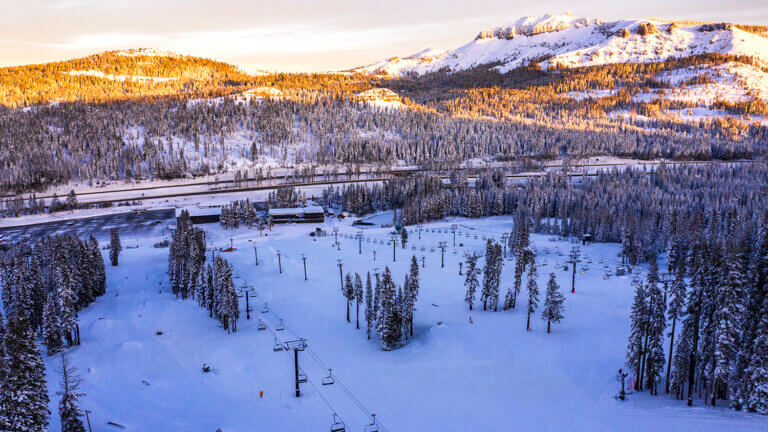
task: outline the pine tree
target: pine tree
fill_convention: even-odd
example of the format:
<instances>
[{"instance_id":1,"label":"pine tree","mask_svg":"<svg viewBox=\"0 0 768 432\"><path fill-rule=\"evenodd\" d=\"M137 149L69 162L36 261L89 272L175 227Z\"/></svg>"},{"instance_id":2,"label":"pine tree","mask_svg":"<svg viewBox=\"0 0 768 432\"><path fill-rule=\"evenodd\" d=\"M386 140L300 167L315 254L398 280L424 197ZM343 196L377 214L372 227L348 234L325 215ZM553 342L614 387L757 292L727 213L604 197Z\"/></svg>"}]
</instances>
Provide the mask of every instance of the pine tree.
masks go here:
<instances>
[{"instance_id":1,"label":"pine tree","mask_svg":"<svg viewBox=\"0 0 768 432\"><path fill-rule=\"evenodd\" d=\"M528 293L527 323L527 331L531 330L530 324L530 320L531 314L535 312L535 310L538 305L538 301L539 291L537 282L537 278L538 274L535 264L531 261L529 268L527 277L528 277L527 287Z\"/></svg>"},{"instance_id":2,"label":"pine tree","mask_svg":"<svg viewBox=\"0 0 768 432\"><path fill-rule=\"evenodd\" d=\"M648 325L647 332L648 342L646 366L647 385L652 395L658 394L657 386L660 379L664 364L663 334L666 326L666 306L663 299L663 293L659 285L658 271L655 255L652 255L649 262L649 271L647 279L648 305Z\"/></svg>"},{"instance_id":3,"label":"pine tree","mask_svg":"<svg viewBox=\"0 0 768 432\"><path fill-rule=\"evenodd\" d=\"M370 272L368 272L366 280L365 297L366 304L365 305L365 318L367 325L366 333L368 339L370 339L374 328L375 314L373 307L373 292L371 279Z\"/></svg>"},{"instance_id":4,"label":"pine tree","mask_svg":"<svg viewBox=\"0 0 768 432\"><path fill-rule=\"evenodd\" d=\"M360 329L359 317L359 313L360 305L363 301L363 285L362 280L359 274L355 273L354 289L354 293L353 293L356 305L356 328Z\"/></svg>"},{"instance_id":5,"label":"pine tree","mask_svg":"<svg viewBox=\"0 0 768 432\"><path fill-rule=\"evenodd\" d=\"M61 365L58 372L61 376L61 389L57 394L61 396L59 404L59 410L62 432L85 432L85 427L81 418L84 414L78 405L79 399L85 394L78 392L80 386L83 382L82 378L77 374L77 369L69 363L69 359L63 351L61 354Z\"/></svg>"},{"instance_id":6,"label":"pine tree","mask_svg":"<svg viewBox=\"0 0 768 432\"><path fill-rule=\"evenodd\" d=\"M122 250L122 248L117 228L112 228L110 231L110 261L112 266L118 266L119 255Z\"/></svg>"},{"instance_id":7,"label":"pine tree","mask_svg":"<svg viewBox=\"0 0 768 432\"><path fill-rule=\"evenodd\" d=\"M413 312L415 308L415 304L418 299L420 288L420 283L419 278L420 272L418 263L415 254L412 257L409 273L409 290L407 290L409 306L409 315L408 315L409 331L412 337L414 333L413 328Z\"/></svg>"},{"instance_id":8,"label":"pine tree","mask_svg":"<svg viewBox=\"0 0 768 432\"><path fill-rule=\"evenodd\" d=\"M634 390L642 390L642 366L645 349L645 342L648 324L648 307L646 291L642 283L637 283L630 318L630 332L627 350L627 366L634 372L635 376L634 382L635 386Z\"/></svg>"},{"instance_id":9,"label":"pine tree","mask_svg":"<svg viewBox=\"0 0 768 432\"><path fill-rule=\"evenodd\" d=\"M547 322L547 333L550 333L551 322L558 323L562 320L564 307L563 308L564 297L560 291L560 286L557 284L554 273L550 273L550 277L547 286L545 301L542 311L541 318Z\"/></svg>"},{"instance_id":10,"label":"pine tree","mask_svg":"<svg viewBox=\"0 0 768 432\"><path fill-rule=\"evenodd\" d=\"M495 244L490 238L486 244L485 263L483 271L483 285L481 295L481 301L483 301L483 310L486 310L489 305L494 311L497 310L499 291L502 259L500 245Z\"/></svg>"},{"instance_id":11,"label":"pine tree","mask_svg":"<svg viewBox=\"0 0 768 432\"><path fill-rule=\"evenodd\" d=\"M351 277L350 273L346 273L345 280L344 288L342 293L346 300L346 319L349 324L351 322L350 315L350 307L351 303L354 299L354 286Z\"/></svg>"},{"instance_id":12,"label":"pine tree","mask_svg":"<svg viewBox=\"0 0 768 432\"><path fill-rule=\"evenodd\" d=\"M45 303L43 318L42 333L43 344L46 346L48 356L52 356L60 352L63 347L62 340L61 324L59 320L55 298L49 297Z\"/></svg>"},{"instance_id":13,"label":"pine tree","mask_svg":"<svg viewBox=\"0 0 768 432\"><path fill-rule=\"evenodd\" d=\"M746 405L749 410L757 412L761 414L768 414L768 297L766 297L762 305L759 324L757 328L750 365L745 372L747 379L751 382L752 390L747 397Z\"/></svg>"},{"instance_id":14,"label":"pine tree","mask_svg":"<svg viewBox=\"0 0 768 432\"><path fill-rule=\"evenodd\" d=\"M403 226L400 232L401 238L401 245L404 250L406 248L406 244L408 240L408 234L407 229Z\"/></svg>"},{"instance_id":15,"label":"pine tree","mask_svg":"<svg viewBox=\"0 0 768 432\"><path fill-rule=\"evenodd\" d=\"M743 311L742 299L744 284L744 276L740 260L736 253L731 251L724 257L721 280L717 298L717 308L715 316L716 322L717 341L714 356L715 365L714 372L714 389L711 401L713 406L717 397L725 399L728 385L731 378L731 368L736 358L740 324Z\"/></svg>"},{"instance_id":16,"label":"pine tree","mask_svg":"<svg viewBox=\"0 0 768 432\"><path fill-rule=\"evenodd\" d=\"M672 323L671 331L669 332L670 340L669 356L668 360L666 380L665 392L669 394L671 381L670 380L672 365L676 323L680 318L686 303L686 287L684 279L685 273L685 269L682 264L682 259L678 257L674 265L675 278L672 285L670 293L670 302L667 314L668 318Z\"/></svg>"},{"instance_id":17,"label":"pine tree","mask_svg":"<svg viewBox=\"0 0 768 432\"><path fill-rule=\"evenodd\" d=\"M8 409L5 405L6 401L2 395L5 388L4 382L6 381L6 359L5 350L6 328L6 323L1 310L0 312L0 431L5 431L10 430L10 420L8 417Z\"/></svg>"},{"instance_id":18,"label":"pine tree","mask_svg":"<svg viewBox=\"0 0 768 432\"><path fill-rule=\"evenodd\" d=\"M476 291L479 286L477 262L479 255L472 253L466 253L465 257L467 261L467 267L464 284L466 288L465 302L469 304L469 310L472 311Z\"/></svg>"},{"instance_id":19,"label":"pine tree","mask_svg":"<svg viewBox=\"0 0 768 432\"><path fill-rule=\"evenodd\" d=\"M8 423L7 430L23 432L47 432L48 421L50 412L48 408L49 399L45 376L45 365L35 340L34 335L25 320L17 317L13 317L8 320L4 337L5 359L5 374L4 379L0 384L0 405L5 413Z\"/></svg>"},{"instance_id":20,"label":"pine tree","mask_svg":"<svg viewBox=\"0 0 768 432\"><path fill-rule=\"evenodd\" d=\"M381 281L381 301L379 314L378 331L382 340L382 350L389 351L396 347L402 336L402 326L400 320L400 314L397 303L397 290L388 267L386 267Z\"/></svg>"}]
</instances>

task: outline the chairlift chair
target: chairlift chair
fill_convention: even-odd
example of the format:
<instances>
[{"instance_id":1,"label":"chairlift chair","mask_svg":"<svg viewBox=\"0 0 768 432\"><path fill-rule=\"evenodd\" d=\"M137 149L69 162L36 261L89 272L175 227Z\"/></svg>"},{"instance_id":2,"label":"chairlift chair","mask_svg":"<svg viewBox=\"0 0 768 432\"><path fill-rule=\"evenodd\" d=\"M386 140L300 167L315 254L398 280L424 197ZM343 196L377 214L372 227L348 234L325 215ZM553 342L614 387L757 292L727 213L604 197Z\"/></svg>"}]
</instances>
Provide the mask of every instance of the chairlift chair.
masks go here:
<instances>
[{"instance_id":1,"label":"chairlift chair","mask_svg":"<svg viewBox=\"0 0 768 432\"><path fill-rule=\"evenodd\" d=\"M371 424L365 426L364 431L365 432L379 432L379 430L378 426L376 422L376 414L372 414L373 419Z\"/></svg>"},{"instance_id":2,"label":"chairlift chair","mask_svg":"<svg viewBox=\"0 0 768 432\"><path fill-rule=\"evenodd\" d=\"M326 386L335 384L335 380L332 374L332 370L330 368L329 370L329 375L322 380L322 385Z\"/></svg>"},{"instance_id":3,"label":"chairlift chair","mask_svg":"<svg viewBox=\"0 0 768 432\"><path fill-rule=\"evenodd\" d=\"M273 351L275 352L282 351L284 348L283 344L276 338L275 337L275 342L273 346Z\"/></svg>"},{"instance_id":4,"label":"chairlift chair","mask_svg":"<svg viewBox=\"0 0 768 432\"><path fill-rule=\"evenodd\" d=\"M263 307L261 309L261 313L269 313L269 309L267 303L265 303Z\"/></svg>"},{"instance_id":5,"label":"chairlift chair","mask_svg":"<svg viewBox=\"0 0 768 432\"><path fill-rule=\"evenodd\" d=\"M266 325L262 319L259 319L259 321L257 329L260 331L266 330Z\"/></svg>"},{"instance_id":6,"label":"chairlift chair","mask_svg":"<svg viewBox=\"0 0 768 432\"><path fill-rule=\"evenodd\" d=\"M301 383L306 383L307 381L307 376L305 373L301 372L299 372L298 377L298 382Z\"/></svg>"},{"instance_id":7,"label":"chairlift chair","mask_svg":"<svg viewBox=\"0 0 768 432\"><path fill-rule=\"evenodd\" d=\"M276 326L275 329L277 331L283 331L285 328L283 324L283 320L281 318L279 322Z\"/></svg>"},{"instance_id":8,"label":"chairlift chair","mask_svg":"<svg viewBox=\"0 0 768 432\"><path fill-rule=\"evenodd\" d=\"M334 412L333 417L333 422L330 428L330 432L346 432L346 427L344 423L338 417Z\"/></svg>"}]
</instances>

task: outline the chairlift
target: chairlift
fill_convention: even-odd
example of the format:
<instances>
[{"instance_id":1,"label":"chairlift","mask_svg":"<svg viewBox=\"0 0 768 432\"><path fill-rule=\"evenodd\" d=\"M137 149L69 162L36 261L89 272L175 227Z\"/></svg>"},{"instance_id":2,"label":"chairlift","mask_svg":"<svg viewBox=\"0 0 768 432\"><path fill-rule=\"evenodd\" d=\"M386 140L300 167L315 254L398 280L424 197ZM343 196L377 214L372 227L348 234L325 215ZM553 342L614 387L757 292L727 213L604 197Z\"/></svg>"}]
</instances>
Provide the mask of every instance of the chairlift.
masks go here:
<instances>
[{"instance_id":1,"label":"chairlift","mask_svg":"<svg viewBox=\"0 0 768 432\"><path fill-rule=\"evenodd\" d=\"M281 318L279 322L276 326L275 329L277 331L283 331L285 328L283 324L283 320Z\"/></svg>"},{"instance_id":2,"label":"chairlift","mask_svg":"<svg viewBox=\"0 0 768 432\"><path fill-rule=\"evenodd\" d=\"M301 383L305 383L308 381L307 376L304 372L299 372L298 375L298 382Z\"/></svg>"},{"instance_id":3,"label":"chairlift","mask_svg":"<svg viewBox=\"0 0 768 432\"><path fill-rule=\"evenodd\" d=\"M269 311L270 311L268 306L266 302L263 307L261 309L261 313L269 313Z\"/></svg>"},{"instance_id":4,"label":"chairlift","mask_svg":"<svg viewBox=\"0 0 768 432\"><path fill-rule=\"evenodd\" d=\"M260 319L259 320L259 321L257 329L260 331L266 330L267 327L264 321Z\"/></svg>"},{"instance_id":5,"label":"chairlift","mask_svg":"<svg viewBox=\"0 0 768 432\"><path fill-rule=\"evenodd\" d=\"M365 432L379 432L379 430L378 426L376 422L376 414L372 414L372 423L368 425L365 426L364 431Z\"/></svg>"},{"instance_id":6,"label":"chairlift","mask_svg":"<svg viewBox=\"0 0 768 432\"><path fill-rule=\"evenodd\" d=\"M335 384L335 380L332 374L332 370L330 368L329 370L329 375L322 380L322 385L326 386Z\"/></svg>"},{"instance_id":7,"label":"chairlift","mask_svg":"<svg viewBox=\"0 0 768 432\"><path fill-rule=\"evenodd\" d=\"M273 351L275 352L282 351L284 348L283 344L276 338L275 337L275 342L273 346Z\"/></svg>"},{"instance_id":8,"label":"chairlift","mask_svg":"<svg viewBox=\"0 0 768 432\"><path fill-rule=\"evenodd\" d=\"M345 425L338 416L334 412L333 417L333 422L330 428L330 432L346 432L346 427Z\"/></svg>"}]
</instances>

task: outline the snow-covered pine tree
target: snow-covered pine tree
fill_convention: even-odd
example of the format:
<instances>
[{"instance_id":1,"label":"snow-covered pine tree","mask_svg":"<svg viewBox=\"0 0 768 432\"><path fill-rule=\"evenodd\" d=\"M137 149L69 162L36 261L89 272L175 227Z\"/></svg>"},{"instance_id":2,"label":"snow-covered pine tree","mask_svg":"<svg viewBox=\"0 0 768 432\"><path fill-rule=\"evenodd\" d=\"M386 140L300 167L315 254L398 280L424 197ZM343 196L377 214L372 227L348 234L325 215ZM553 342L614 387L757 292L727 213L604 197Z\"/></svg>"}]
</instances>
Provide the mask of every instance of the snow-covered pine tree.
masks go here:
<instances>
[{"instance_id":1,"label":"snow-covered pine tree","mask_svg":"<svg viewBox=\"0 0 768 432\"><path fill-rule=\"evenodd\" d=\"M59 412L62 432L85 432L85 427L81 418L84 414L78 404L80 399L84 394L78 391L83 382L82 378L78 375L77 370L70 362L66 355L63 351L61 354L61 364L59 368L59 373L61 376L61 389L57 394L61 396L59 404Z\"/></svg>"},{"instance_id":2,"label":"snow-covered pine tree","mask_svg":"<svg viewBox=\"0 0 768 432\"><path fill-rule=\"evenodd\" d=\"M477 288L479 287L479 283L478 276L479 270L477 267L477 263L479 256L475 253L466 253L465 257L467 264L467 269L465 275L465 280L464 284L466 288L465 301L469 306L469 310L472 310Z\"/></svg>"},{"instance_id":3,"label":"snow-covered pine tree","mask_svg":"<svg viewBox=\"0 0 768 432\"><path fill-rule=\"evenodd\" d=\"M3 409L8 422L7 431L22 432L46 432L50 413L48 407L49 399L45 376L45 365L38 347L33 333L25 319L17 317L10 317L7 322L4 338L5 362L4 380L0 384L0 405Z\"/></svg>"},{"instance_id":4,"label":"snow-covered pine tree","mask_svg":"<svg viewBox=\"0 0 768 432\"><path fill-rule=\"evenodd\" d=\"M646 368L646 383L652 395L657 395L658 391L657 387L663 371L665 360L664 356L663 339L664 331L666 327L666 306L664 302L663 293L659 285L658 269L655 255L651 255L649 259L649 271L647 279L648 307L647 351Z\"/></svg>"},{"instance_id":5,"label":"snow-covered pine tree","mask_svg":"<svg viewBox=\"0 0 768 432\"><path fill-rule=\"evenodd\" d=\"M373 306L375 327L378 329L378 324L380 320L380 314L379 309L380 311L381 297L381 278L377 272L374 288Z\"/></svg>"},{"instance_id":6,"label":"snow-covered pine tree","mask_svg":"<svg viewBox=\"0 0 768 432\"><path fill-rule=\"evenodd\" d=\"M494 310L497 310L499 292L501 263L502 258L500 252L500 248L489 238L486 243L485 262L483 270L483 284L481 294L481 300L483 303L483 310L487 310L488 306Z\"/></svg>"},{"instance_id":7,"label":"snow-covered pine tree","mask_svg":"<svg viewBox=\"0 0 768 432\"><path fill-rule=\"evenodd\" d=\"M627 354L627 365L633 372L635 376L634 381L634 390L642 390L642 367L645 350L645 345L648 323L648 310L647 293L641 281L636 286L630 317L630 334L628 339Z\"/></svg>"},{"instance_id":8,"label":"snow-covered pine tree","mask_svg":"<svg viewBox=\"0 0 768 432\"><path fill-rule=\"evenodd\" d=\"M717 299L717 310L715 315L717 340L714 355L715 366L714 371L714 385L711 404L715 405L716 398L726 399L728 395L728 386L731 381L731 370L736 359L740 326L743 312L742 298L745 284L743 270L740 259L732 245L724 257L720 284Z\"/></svg>"},{"instance_id":9,"label":"snow-covered pine tree","mask_svg":"<svg viewBox=\"0 0 768 432\"><path fill-rule=\"evenodd\" d=\"M354 293L353 293L356 305L356 328L360 329L359 317L359 313L360 305L363 301L363 285L362 280L359 274L355 273L354 289Z\"/></svg>"},{"instance_id":10,"label":"snow-covered pine tree","mask_svg":"<svg viewBox=\"0 0 768 432\"><path fill-rule=\"evenodd\" d=\"M418 262L415 255L413 254L409 271L409 288L408 293L410 297L408 298L409 304L409 313L408 318L409 326L409 330L411 337L414 333L413 328L413 312L415 309L415 304L418 299L420 288L420 283L419 278L420 272Z\"/></svg>"},{"instance_id":11,"label":"snow-covered pine tree","mask_svg":"<svg viewBox=\"0 0 768 432\"><path fill-rule=\"evenodd\" d=\"M381 292L378 331L382 340L382 349L386 351L392 350L396 347L402 336L401 332L402 326L400 320L400 314L398 310L397 299L397 290L388 267L386 267L381 282Z\"/></svg>"},{"instance_id":12,"label":"snow-covered pine tree","mask_svg":"<svg viewBox=\"0 0 768 432\"><path fill-rule=\"evenodd\" d=\"M66 340L68 346L72 346L75 341L75 334L77 326L76 307L77 297L72 285L73 282L68 268L60 263L57 263L56 274L57 292L55 297L57 301L58 312L62 334Z\"/></svg>"},{"instance_id":13,"label":"snow-covered pine tree","mask_svg":"<svg viewBox=\"0 0 768 432\"><path fill-rule=\"evenodd\" d=\"M45 303L44 309L42 329L42 339L47 351L47 355L50 356L54 355L61 351L63 347L62 340L61 324L57 313L56 300L52 297L48 297Z\"/></svg>"},{"instance_id":14,"label":"snow-covered pine tree","mask_svg":"<svg viewBox=\"0 0 768 432\"><path fill-rule=\"evenodd\" d=\"M667 368L665 392L670 393L672 363L676 324L681 317L686 303L686 297L685 272L684 261L681 256L677 256L674 265L672 269L675 275L669 295L670 300L667 315L672 324L669 334L670 338L669 352Z\"/></svg>"},{"instance_id":15,"label":"snow-covered pine tree","mask_svg":"<svg viewBox=\"0 0 768 432\"><path fill-rule=\"evenodd\" d=\"M759 317L759 324L756 330L756 337L753 344L753 350L749 365L744 374L751 383L751 391L748 395L744 395L746 399L746 406L749 410L757 412L761 414L768 414L768 295L764 300Z\"/></svg>"},{"instance_id":16,"label":"snow-covered pine tree","mask_svg":"<svg viewBox=\"0 0 768 432\"><path fill-rule=\"evenodd\" d=\"M403 330L406 339L408 339L408 334L413 335L413 320L415 304L415 298L413 282L412 282L410 274L406 274L403 286L402 312Z\"/></svg>"},{"instance_id":17,"label":"snow-covered pine tree","mask_svg":"<svg viewBox=\"0 0 768 432\"><path fill-rule=\"evenodd\" d=\"M530 322L531 314L535 312L536 307L538 306L539 292L537 281L538 274L535 263L532 261L529 263L527 287L528 293L527 318L527 331L531 331Z\"/></svg>"},{"instance_id":18,"label":"snow-covered pine tree","mask_svg":"<svg viewBox=\"0 0 768 432\"><path fill-rule=\"evenodd\" d=\"M408 232L404 225L400 231L401 241L401 245L404 250L406 248L406 244L408 240Z\"/></svg>"},{"instance_id":19,"label":"snow-covered pine tree","mask_svg":"<svg viewBox=\"0 0 768 432\"><path fill-rule=\"evenodd\" d=\"M112 228L110 231L110 261L112 266L118 266L119 255L122 250L122 248L117 228Z\"/></svg>"},{"instance_id":20,"label":"snow-covered pine tree","mask_svg":"<svg viewBox=\"0 0 768 432\"><path fill-rule=\"evenodd\" d=\"M374 329L375 313L373 307L373 291L370 272L367 273L365 292L365 318L367 326L366 329L367 339L370 339Z\"/></svg>"},{"instance_id":21,"label":"snow-covered pine tree","mask_svg":"<svg viewBox=\"0 0 768 432\"><path fill-rule=\"evenodd\" d=\"M94 293L97 297L106 293L106 271L104 261L97 239L93 235L89 237L88 244L91 257L91 262L94 267Z\"/></svg>"},{"instance_id":22,"label":"snow-covered pine tree","mask_svg":"<svg viewBox=\"0 0 768 432\"><path fill-rule=\"evenodd\" d=\"M350 273L347 273L345 277L345 282L342 293L345 298L346 302L346 319L349 324L351 322L350 315L350 307L351 303L354 299L354 287Z\"/></svg>"},{"instance_id":23,"label":"snow-covered pine tree","mask_svg":"<svg viewBox=\"0 0 768 432\"><path fill-rule=\"evenodd\" d=\"M559 323L563 317L564 305L563 307L564 298L556 281L554 272L551 272L547 285L547 288L544 305L542 310L541 319L547 322L547 333L551 333L551 322Z\"/></svg>"}]
</instances>

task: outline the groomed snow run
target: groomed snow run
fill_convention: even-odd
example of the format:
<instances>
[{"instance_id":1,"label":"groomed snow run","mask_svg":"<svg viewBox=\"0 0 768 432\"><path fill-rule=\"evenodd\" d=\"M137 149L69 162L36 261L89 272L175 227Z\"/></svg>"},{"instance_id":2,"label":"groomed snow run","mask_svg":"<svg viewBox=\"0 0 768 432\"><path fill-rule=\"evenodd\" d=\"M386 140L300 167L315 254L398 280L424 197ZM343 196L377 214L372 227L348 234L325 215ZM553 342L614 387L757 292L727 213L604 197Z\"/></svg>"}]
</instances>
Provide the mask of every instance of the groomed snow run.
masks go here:
<instances>
[{"instance_id":1,"label":"groomed snow run","mask_svg":"<svg viewBox=\"0 0 768 432\"><path fill-rule=\"evenodd\" d=\"M217 225L206 225L208 244L237 250L221 254L234 265L235 285L251 284L252 319L246 321L243 298L238 333L228 334L193 300L178 300L171 294L166 275L168 249L155 249L151 245L162 238L159 226L137 237L127 234L121 239L124 248L119 267L108 267L108 293L79 315L83 345L69 350L85 381L83 407L89 410L94 431L118 430L106 424L116 422L129 431L237 432L327 431L335 411L353 432L371 422L364 410L377 414L384 431L673 431L736 432L766 430L765 417L705 406L697 399L692 409L666 395L630 394L625 402L613 399L619 388L614 374L623 364L632 294L631 275L603 280L604 266L616 269L618 244L598 244L582 247L582 257L592 258L590 269L576 276L576 295L569 292L571 272L556 268L557 261L565 261L572 244L533 234L532 243L549 264L539 269L539 288L544 288L549 273L554 270L566 296L564 322L548 333L537 312L532 331L526 333L524 306L515 311L483 312L478 302L470 313L464 302L463 277L458 275L458 263L465 251L484 251L484 236L496 237L511 228L511 217L498 217L479 220L454 219L425 225L421 235L411 226L407 249L396 248L397 261L392 263L392 245L368 243L368 239L387 242L391 228L365 228L361 256L354 235L358 232L349 219L319 225L330 233L333 227L340 228L340 252L333 244L333 234L314 241L307 234L316 228L314 224L280 226L260 237L257 230L222 231ZM425 257L415 321L416 336L395 352L381 352L378 340L366 341L365 332L352 325L345 321L345 302L340 293L337 259L341 259L344 271L364 273L389 266L397 283L401 284L413 254ZM276 334L283 342L300 336L308 339L309 350L300 353L300 366L311 381L301 385L302 398L293 397L293 353L272 351ZM52 412L57 413L58 357L47 359ZM505 260L501 297L512 283L513 265ZM439 240L448 242L445 268L440 268ZM327 387L319 383L331 367L338 383ZM460 227L455 255L452 245L451 223ZM309 281L304 281L301 253L306 253ZM60 430L56 414L52 416L51 432ZM268 331L257 331L259 317L267 323ZM286 331L273 331L281 318ZM277 250L281 253L282 275L278 269ZM201 371L204 362L213 369L208 374ZM254 247L258 248L259 265L255 266ZM271 312L259 312L266 301ZM378 217L391 222L391 212Z\"/></svg>"}]
</instances>

